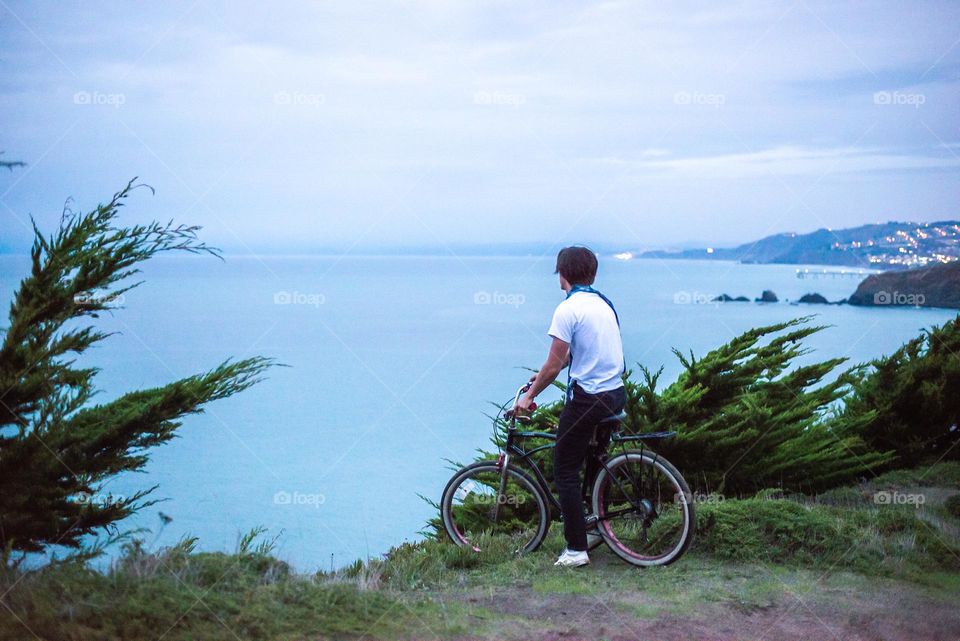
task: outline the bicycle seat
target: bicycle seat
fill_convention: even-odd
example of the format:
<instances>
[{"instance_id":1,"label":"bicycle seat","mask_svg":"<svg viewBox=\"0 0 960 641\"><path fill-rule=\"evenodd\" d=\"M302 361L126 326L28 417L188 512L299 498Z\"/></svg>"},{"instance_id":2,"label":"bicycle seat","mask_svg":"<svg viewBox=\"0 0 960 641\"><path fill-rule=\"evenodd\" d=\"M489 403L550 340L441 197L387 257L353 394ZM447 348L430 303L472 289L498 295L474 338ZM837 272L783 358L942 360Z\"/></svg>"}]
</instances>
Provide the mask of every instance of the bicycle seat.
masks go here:
<instances>
[{"instance_id":1,"label":"bicycle seat","mask_svg":"<svg viewBox=\"0 0 960 641\"><path fill-rule=\"evenodd\" d=\"M612 415L600 420L599 423L604 424L619 422L623 421L627 418L627 414L625 410L615 415Z\"/></svg>"}]
</instances>

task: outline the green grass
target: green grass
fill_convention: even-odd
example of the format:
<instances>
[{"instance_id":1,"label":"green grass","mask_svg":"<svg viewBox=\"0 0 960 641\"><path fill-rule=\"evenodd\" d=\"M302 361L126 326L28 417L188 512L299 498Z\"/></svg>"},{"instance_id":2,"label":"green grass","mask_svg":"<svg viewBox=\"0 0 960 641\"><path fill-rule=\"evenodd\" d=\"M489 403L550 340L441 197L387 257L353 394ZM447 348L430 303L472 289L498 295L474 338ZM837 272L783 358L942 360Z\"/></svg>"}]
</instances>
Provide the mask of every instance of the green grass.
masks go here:
<instances>
[{"instance_id":1,"label":"green grass","mask_svg":"<svg viewBox=\"0 0 960 641\"><path fill-rule=\"evenodd\" d=\"M827 602L863 592L871 587L906 581L937 598L960 591L960 520L952 512L958 493L942 486L919 486L916 472L886 474L883 479L810 497L777 498L776 492L698 505L698 527L693 547L679 562L665 568L639 569L624 563L603 547L592 553L593 565L586 571L554 568L553 557L563 546L560 526L555 523L540 552L516 556L516 542L495 538L479 541L480 554L437 539L397 546L382 559L356 563L335 573L299 574L271 555L271 544L253 545L256 532L243 539L235 554L195 552L193 539L153 553L131 544L106 573L68 562L32 572L0 571L0 594L5 594L0 611L0 640L32 638L93 641L136 640L163 636L164 641L209 640L267 640L484 636L485 629L495 636L507 625L531 626L524 613L506 615L492 601L481 608L465 597L480 594L505 599L590 599L600 594L613 610L641 619L736 610L744 615L795 602L796 597ZM923 506L877 504L872 493L890 487L926 488ZM948 482L960 465L950 464L935 469L937 479Z\"/></svg>"},{"instance_id":2,"label":"green grass","mask_svg":"<svg viewBox=\"0 0 960 641\"><path fill-rule=\"evenodd\" d=\"M871 482L876 485L886 484L904 486L933 486L960 489L960 462L952 461L946 461L927 466L922 466L912 469L893 470L880 475Z\"/></svg>"},{"instance_id":3,"label":"green grass","mask_svg":"<svg viewBox=\"0 0 960 641\"><path fill-rule=\"evenodd\" d=\"M960 547L952 537L934 527L920 516L915 507L894 505L867 505L857 508L805 503L788 499L768 500L757 498L702 505L698 515L698 550L719 559L854 570L866 574L921 578L928 570L960 570Z\"/></svg>"},{"instance_id":4,"label":"green grass","mask_svg":"<svg viewBox=\"0 0 960 641\"><path fill-rule=\"evenodd\" d=\"M173 641L200 639L214 641L304 639L322 636L336 638L405 636L412 630L458 634L466 630L458 620L460 613L443 610L428 599L400 598L386 591L363 589L359 583L293 574L287 564L260 553L195 553L178 546L153 555L134 550L105 574L74 563L54 566L28 574L7 573L0 584L0 593L9 591L3 603L11 609L0 616L0 639L41 638L67 640L163 639Z\"/></svg>"},{"instance_id":5,"label":"green grass","mask_svg":"<svg viewBox=\"0 0 960 641\"><path fill-rule=\"evenodd\" d=\"M697 531L693 551L716 561L748 563L828 570L848 570L871 576L888 576L923 582L930 571L960 572L960 541L947 524L935 521L946 514L943 504L931 499L922 506L879 504L873 500L874 486L843 488L813 499L797 495L778 499L776 492L760 492L757 497L698 504ZM541 591L561 582L551 577L539 582L538 573L552 570L540 554L515 557L510 542L494 540L480 542L482 553L475 553L440 540L410 544L394 549L385 561L372 563L381 569L385 583L398 589L433 588L440 586L509 585L530 585ZM543 547L553 552L563 549L556 524ZM578 584L592 579L580 579L562 584L562 592L588 591L596 586Z\"/></svg>"}]
</instances>

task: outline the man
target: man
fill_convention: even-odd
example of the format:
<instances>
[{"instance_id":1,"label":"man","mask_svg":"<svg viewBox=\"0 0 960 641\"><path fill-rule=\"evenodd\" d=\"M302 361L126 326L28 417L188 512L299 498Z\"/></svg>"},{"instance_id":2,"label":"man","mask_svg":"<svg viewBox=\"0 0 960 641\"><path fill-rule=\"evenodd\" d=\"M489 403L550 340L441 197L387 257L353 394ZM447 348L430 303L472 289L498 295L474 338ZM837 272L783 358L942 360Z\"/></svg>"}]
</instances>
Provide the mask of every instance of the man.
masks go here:
<instances>
[{"instance_id":1,"label":"man","mask_svg":"<svg viewBox=\"0 0 960 641\"><path fill-rule=\"evenodd\" d=\"M586 524L579 472L587 454L589 443L599 421L623 410L626 398L623 384L624 360L618 317L610 300L592 288L598 265L597 257L586 247L574 246L562 249L557 256L556 271L566 298L555 310L548 334L553 339L547 359L533 379L530 389L518 402L517 411L528 412L536 396L553 382L562 369L569 364L569 380L565 405L559 419L556 447L554 451L554 479L562 510L566 548L554 565L576 567L589 564ZM609 433L598 435L599 446L605 448Z\"/></svg>"}]
</instances>

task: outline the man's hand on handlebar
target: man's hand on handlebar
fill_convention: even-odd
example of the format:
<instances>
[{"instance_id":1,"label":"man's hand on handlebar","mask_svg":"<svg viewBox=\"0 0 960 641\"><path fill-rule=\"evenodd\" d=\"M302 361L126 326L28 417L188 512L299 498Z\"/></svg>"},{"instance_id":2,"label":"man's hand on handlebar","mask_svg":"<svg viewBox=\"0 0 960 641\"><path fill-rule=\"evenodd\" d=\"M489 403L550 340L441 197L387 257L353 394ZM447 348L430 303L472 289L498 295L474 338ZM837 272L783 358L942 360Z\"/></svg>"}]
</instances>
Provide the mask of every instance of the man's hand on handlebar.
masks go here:
<instances>
[{"instance_id":1,"label":"man's hand on handlebar","mask_svg":"<svg viewBox=\"0 0 960 641\"><path fill-rule=\"evenodd\" d=\"M527 394L523 394L518 400L514 409L517 414L521 416L529 415L532 411L536 409L536 403Z\"/></svg>"},{"instance_id":2,"label":"man's hand on handlebar","mask_svg":"<svg viewBox=\"0 0 960 641\"><path fill-rule=\"evenodd\" d=\"M532 386L532 382L528 382L522 387L518 391L514 401L514 405L507 411L505 416L508 421L515 418L521 419L529 418L530 413L538 407L528 393Z\"/></svg>"}]
</instances>

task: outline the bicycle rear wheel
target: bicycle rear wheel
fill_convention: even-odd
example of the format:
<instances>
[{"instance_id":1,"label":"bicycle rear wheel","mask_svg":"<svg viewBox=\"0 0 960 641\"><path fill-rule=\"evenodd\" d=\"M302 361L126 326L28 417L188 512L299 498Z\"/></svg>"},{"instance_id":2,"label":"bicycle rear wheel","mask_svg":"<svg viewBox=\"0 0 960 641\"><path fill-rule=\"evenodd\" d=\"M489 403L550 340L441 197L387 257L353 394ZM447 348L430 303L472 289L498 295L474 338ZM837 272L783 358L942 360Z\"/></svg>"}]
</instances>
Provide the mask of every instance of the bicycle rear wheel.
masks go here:
<instances>
[{"instance_id":1,"label":"bicycle rear wheel","mask_svg":"<svg viewBox=\"0 0 960 641\"><path fill-rule=\"evenodd\" d=\"M675 467L662 457L650 452L630 451L611 458L595 479L593 491L593 508L598 517L598 528L602 537L612 551L629 563L639 566L667 565L678 559L690 545L695 531L695 513L691 495L687 484Z\"/></svg>"},{"instance_id":2,"label":"bicycle rear wheel","mask_svg":"<svg viewBox=\"0 0 960 641\"><path fill-rule=\"evenodd\" d=\"M508 539L514 552L530 552L538 548L546 536L550 523L547 501L539 487L523 470L509 465L504 493L500 494L501 470L496 461L483 461L460 469L448 482L441 499L441 514L444 527L451 540L458 545L470 547L478 552L494 540Z\"/></svg>"}]
</instances>

